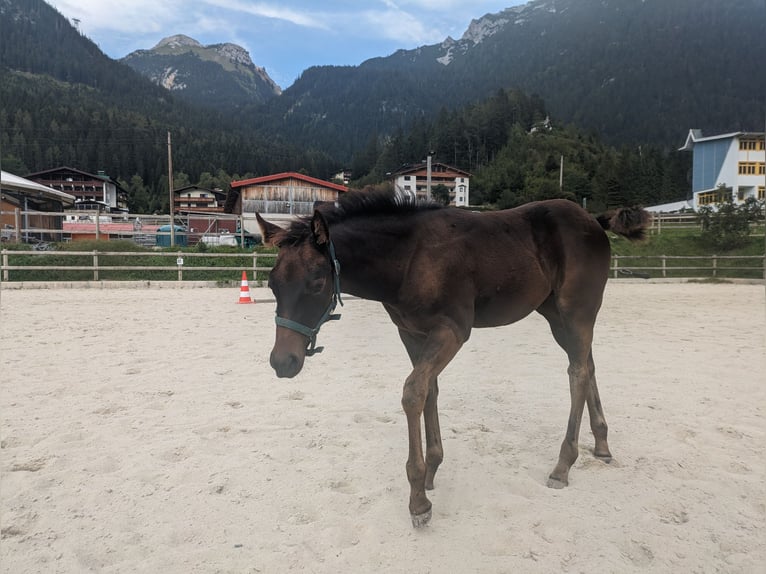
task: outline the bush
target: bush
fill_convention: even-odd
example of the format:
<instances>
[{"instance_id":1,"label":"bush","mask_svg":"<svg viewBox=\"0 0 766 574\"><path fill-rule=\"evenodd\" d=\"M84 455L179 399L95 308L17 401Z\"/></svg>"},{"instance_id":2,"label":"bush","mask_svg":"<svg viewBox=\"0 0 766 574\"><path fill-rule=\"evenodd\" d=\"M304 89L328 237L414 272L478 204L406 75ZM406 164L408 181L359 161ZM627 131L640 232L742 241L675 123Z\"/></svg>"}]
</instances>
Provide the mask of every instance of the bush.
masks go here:
<instances>
[{"instance_id":1,"label":"bush","mask_svg":"<svg viewBox=\"0 0 766 574\"><path fill-rule=\"evenodd\" d=\"M758 221L761 211L761 205L754 199L750 198L742 205L735 205L729 198L719 205L717 211L708 205L699 209L698 216L702 229L700 237L704 244L719 250L730 250L743 246L747 241L750 231L750 224Z\"/></svg>"}]
</instances>

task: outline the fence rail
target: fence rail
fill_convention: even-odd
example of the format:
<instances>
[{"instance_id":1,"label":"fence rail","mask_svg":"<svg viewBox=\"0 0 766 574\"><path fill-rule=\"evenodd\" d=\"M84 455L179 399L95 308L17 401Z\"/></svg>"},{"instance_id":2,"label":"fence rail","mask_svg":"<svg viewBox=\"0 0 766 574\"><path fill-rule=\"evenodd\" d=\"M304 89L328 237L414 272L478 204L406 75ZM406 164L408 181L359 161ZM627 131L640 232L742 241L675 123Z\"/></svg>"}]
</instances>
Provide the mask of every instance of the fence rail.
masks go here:
<instances>
[{"instance_id":1,"label":"fence rail","mask_svg":"<svg viewBox=\"0 0 766 574\"><path fill-rule=\"evenodd\" d=\"M124 280L136 280L136 271L146 279L182 281L203 278L212 280L239 279L238 271L252 271L254 279L263 280L272 267L277 254L260 252L240 253L141 252L80 251L33 251L1 250L0 255L0 281L48 280L97 281L105 279ZM136 264L126 264L126 259L140 258ZM170 260L170 264L165 264L166 260Z\"/></svg>"},{"instance_id":2,"label":"fence rail","mask_svg":"<svg viewBox=\"0 0 766 574\"><path fill-rule=\"evenodd\" d=\"M265 280L276 258L276 253L259 252L243 253L139 252L82 251L20 251L3 249L0 253L0 281L68 281L131 280L236 280L242 270L252 272L253 280ZM674 278L742 278L765 279L766 257L762 255L754 256L629 256L613 255L610 270L612 277Z\"/></svg>"},{"instance_id":3,"label":"fence rail","mask_svg":"<svg viewBox=\"0 0 766 574\"><path fill-rule=\"evenodd\" d=\"M752 256L722 256L718 255L704 256L672 256L668 255L650 256L627 256L613 255L611 269L613 277L632 275L649 278L655 277L724 278L761 278L766 279L766 256L762 255Z\"/></svg>"}]
</instances>

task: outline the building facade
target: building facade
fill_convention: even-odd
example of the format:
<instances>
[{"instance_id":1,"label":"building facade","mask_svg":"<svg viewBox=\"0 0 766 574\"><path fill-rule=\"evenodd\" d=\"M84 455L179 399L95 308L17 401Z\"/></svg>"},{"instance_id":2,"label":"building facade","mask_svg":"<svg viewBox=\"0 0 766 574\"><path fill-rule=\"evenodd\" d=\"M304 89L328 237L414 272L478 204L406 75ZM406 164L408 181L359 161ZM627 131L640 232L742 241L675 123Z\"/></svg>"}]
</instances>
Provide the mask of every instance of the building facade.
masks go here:
<instances>
[{"instance_id":1,"label":"building facade","mask_svg":"<svg viewBox=\"0 0 766 574\"><path fill-rule=\"evenodd\" d=\"M253 215L257 212L263 215L281 215L286 216L307 215L313 213L314 203L318 201L337 201L339 194L349 191L347 187L294 172L287 172L272 175L231 182L231 196L227 201L226 211L240 215Z\"/></svg>"},{"instance_id":2,"label":"building facade","mask_svg":"<svg viewBox=\"0 0 766 574\"><path fill-rule=\"evenodd\" d=\"M468 206L470 197L470 180L471 174L443 163L435 162L431 164L430 177L431 192L437 186L441 185L447 188L449 195L449 204L456 206ZM408 164L392 174L394 188L397 192L412 195L421 198L428 197L428 188L429 172L427 162L417 164Z\"/></svg>"},{"instance_id":3,"label":"building facade","mask_svg":"<svg viewBox=\"0 0 766 574\"><path fill-rule=\"evenodd\" d=\"M101 171L97 174L93 174L69 167L64 166L27 175L26 178L56 190L72 195L76 198L75 209L92 210L101 210L105 212L127 212L128 193L118 182Z\"/></svg>"},{"instance_id":4,"label":"building facade","mask_svg":"<svg viewBox=\"0 0 766 574\"><path fill-rule=\"evenodd\" d=\"M208 189L195 186L188 186L174 190L174 213L222 213L224 208L226 193L219 189Z\"/></svg>"},{"instance_id":5,"label":"building facade","mask_svg":"<svg viewBox=\"0 0 766 574\"><path fill-rule=\"evenodd\" d=\"M681 151L691 151L693 155L692 182L692 206L695 211L704 206L714 206L730 198L736 204L740 204L751 198L763 201L765 196L766 176L766 146L763 132L735 132L711 136L703 136L701 130L691 129Z\"/></svg>"},{"instance_id":6,"label":"building facade","mask_svg":"<svg viewBox=\"0 0 766 574\"><path fill-rule=\"evenodd\" d=\"M45 186L33 181L2 171L0 175L0 241L10 241L51 240L56 241L61 239L61 234L55 232L62 229L62 219L58 214L74 205L75 197L71 195ZM55 214L47 216L46 211Z\"/></svg>"}]
</instances>

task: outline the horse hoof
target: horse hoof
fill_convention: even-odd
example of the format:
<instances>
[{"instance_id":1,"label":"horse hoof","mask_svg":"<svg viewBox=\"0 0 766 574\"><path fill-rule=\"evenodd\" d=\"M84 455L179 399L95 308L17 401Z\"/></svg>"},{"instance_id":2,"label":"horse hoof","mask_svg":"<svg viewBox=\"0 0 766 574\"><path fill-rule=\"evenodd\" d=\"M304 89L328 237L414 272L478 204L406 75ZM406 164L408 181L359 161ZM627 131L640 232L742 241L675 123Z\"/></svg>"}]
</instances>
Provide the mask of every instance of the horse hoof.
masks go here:
<instances>
[{"instance_id":1,"label":"horse hoof","mask_svg":"<svg viewBox=\"0 0 766 574\"><path fill-rule=\"evenodd\" d=\"M607 464L611 463L613 459L612 458L611 454L600 454L594 453L595 458Z\"/></svg>"},{"instance_id":2,"label":"horse hoof","mask_svg":"<svg viewBox=\"0 0 766 574\"><path fill-rule=\"evenodd\" d=\"M568 486L568 482L549 475L547 482L547 487L555 489L562 489Z\"/></svg>"},{"instance_id":3,"label":"horse hoof","mask_svg":"<svg viewBox=\"0 0 766 574\"><path fill-rule=\"evenodd\" d=\"M427 512L420 514L411 514L411 518L412 522L414 528L421 528L425 526L429 523L432 516L432 511L430 508Z\"/></svg>"}]
</instances>

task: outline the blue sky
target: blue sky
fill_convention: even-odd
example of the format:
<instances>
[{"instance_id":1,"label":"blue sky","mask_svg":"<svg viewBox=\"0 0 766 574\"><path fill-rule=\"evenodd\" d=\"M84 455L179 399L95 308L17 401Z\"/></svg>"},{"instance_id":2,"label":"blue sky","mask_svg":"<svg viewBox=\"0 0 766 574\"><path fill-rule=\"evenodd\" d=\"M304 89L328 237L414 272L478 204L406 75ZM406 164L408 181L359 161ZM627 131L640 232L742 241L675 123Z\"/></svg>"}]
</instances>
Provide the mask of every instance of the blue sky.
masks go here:
<instances>
[{"instance_id":1,"label":"blue sky","mask_svg":"<svg viewBox=\"0 0 766 574\"><path fill-rule=\"evenodd\" d=\"M135 50L151 48L164 37L183 33L205 44L232 42L248 50L255 64L264 67L274 81L283 88L289 87L303 70L313 65L357 65L369 58L389 55L399 49L438 43L448 36L459 39L472 20L525 2L520 0L274 0L46 0L68 19L79 19L79 29L109 56L118 59Z\"/></svg>"}]
</instances>

